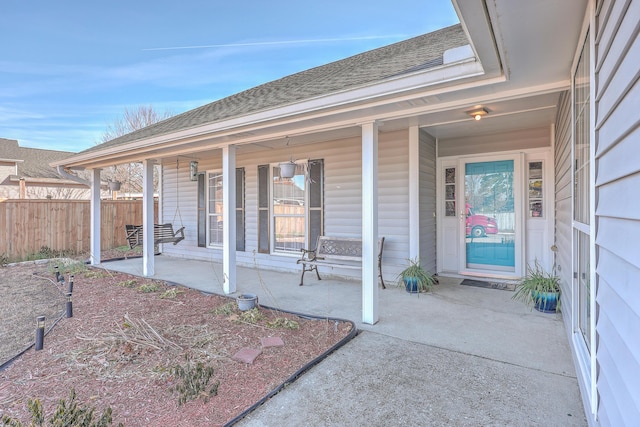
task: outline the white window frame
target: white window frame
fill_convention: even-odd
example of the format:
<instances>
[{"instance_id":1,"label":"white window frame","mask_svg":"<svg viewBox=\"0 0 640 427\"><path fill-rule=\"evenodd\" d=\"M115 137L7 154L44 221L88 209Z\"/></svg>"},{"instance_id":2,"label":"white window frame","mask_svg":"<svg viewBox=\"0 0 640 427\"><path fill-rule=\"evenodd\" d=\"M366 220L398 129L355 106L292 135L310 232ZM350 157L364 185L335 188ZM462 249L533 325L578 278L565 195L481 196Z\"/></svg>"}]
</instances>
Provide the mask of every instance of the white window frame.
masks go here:
<instances>
[{"instance_id":1,"label":"white window frame","mask_svg":"<svg viewBox=\"0 0 640 427\"><path fill-rule=\"evenodd\" d=\"M274 169L279 167L279 163L273 163L269 165L269 191L270 195L269 206L269 217L271 223L269 241L271 254L287 256L294 256L299 257L300 252L300 248L285 250L276 248L276 218L283 217L302 217L304 220L304 237L303 248L308 248L309 244L309 185L306 178L308 165L306 160L295 162L298 167L302 167L303 171L304 187L304 215L282 214L275 214L275 206L276 192L274 187L276 175Z\"/></svg>"},{"instance_id":2,"label":"white window frame","mask_svg":"<svg viewBox=\"0 0 640 427\"><path fill-rule=\"evenodd\" d=\"M211 219L214 217L219 217L224 220L223 214L224 210L222 199L221 198L219 202L222 208L220 213L215 212L211 212L210 207L210 203L211 179L213 174L219 176L221 186L223 183L224 177L221 169L209 170L206 173L206 246L210 248L223 248L223 241L211 243Z\"/></svg>"},{"instance_id":3,"label":"white window frame","mask_svg":"<svg viewBox=\"0 0 640 427\"><path fill-rule=\"evenodd\" d=\"M596 263L595 254L595 164L594 160L596 143L595 134L595 28L595 16L588 7L584 26L576 50L571 72L571 182L572 191L571 198L572 248L572 266L573 276L571 290L571 313L572 341L578 363L578 371L584 380L585 389L591 408L592 414L596 414L598 397L597 388L597 364L595 347L596 339L596 280L595 267ZM590 143L589 161L590 167L588 179L589 190L589 225L575 220L575 192L576 186L575 177L576 167L575 138L576 122L575 99L575 77L583 51L586 47L589 54L589 61L588 65L590 89L589 98L589 127L588 132ZM591 352L587 347L580 326L580 317L579 284L577 259L578 255L577 236L578 231L589 236L589 259L590 307L590 332Z\"/></svg>"}]
</instances>

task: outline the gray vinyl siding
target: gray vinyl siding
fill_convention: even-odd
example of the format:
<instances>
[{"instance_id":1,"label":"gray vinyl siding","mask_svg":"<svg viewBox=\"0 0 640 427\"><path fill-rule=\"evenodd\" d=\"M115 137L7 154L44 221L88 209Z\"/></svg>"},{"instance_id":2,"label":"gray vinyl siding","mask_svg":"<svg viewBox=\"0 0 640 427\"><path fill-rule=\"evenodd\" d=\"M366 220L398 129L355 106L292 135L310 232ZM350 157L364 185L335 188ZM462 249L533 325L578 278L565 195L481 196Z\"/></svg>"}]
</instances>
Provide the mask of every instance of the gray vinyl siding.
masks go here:
<instances>
[{"instance_id":1,"label":"gray vinyl siding","mask_svg":"<svg viewBox=\"0 0 640 427\"><path fill-rule=\"evenodd\" d=\"M554 244L557 249L554 262L555 262L556 271L560 278L562 289L562 314L567 325L571 325L570 316L572 312L572 300L571 296L572 282L572 222L571 218L572 212L572 198L571 184L572 180L571 169L571 93L567 91L561 95L559 102L555 128L555 163L554 167L555 185L555 221ZM571 327L566 329L570 333Z\"/></svg>"},{"instance_id":2,"label":"gray vinyl siding","mask_svg":"<svg viewBox=\"0 0 640 427\"><path fill-rule=\"evenodd\" d=\"M290 159L324 159L324 217L325 235L360 238L362 234L362 188L361 139L357 137L308 145L286 147L284 143L282 149L263 151L244 150L240 146L236 153L236 167L245 167L245 251L236 253L237 265L299 272L299 268L293 255L275 255L258 253L257 215L258 211L257 166ZM385 237L383 268L385 280L392 281L407 259L408 253L408 130L384 133L379 134L379 235ZM218 261L222 261L222 249L197 247L197 183L189 180L189 158L180 162L179 180L180 191L179 196L182 218L186 229L185 240L175 245L164 245L163 252L171 256ZM162 207L165 221L170 222L173 217L177 198L175 164L167 163L164 168ZM217 151L211 158L198 158L200 172L221 168L221 151ZM360 278L359 270L327 269L325 273Z\"/></svg>"},{"instance_id":3,"label":"gray vinyl siding","mask_svg":"<svg viewBox=\"0 0 640 427\"><path fill-rule=\"evenodd\" d=\"M197 181L190 181L189 159L181 159L178 163L178 171L176 171L176 162L169 162L162 165L161 182L162 194L159 201L159 223L173 223L174 230L182 226L185 227L185 239L176 245L170 244L162 245L161 251L177 257L190 257L191 252L204 249L198 248L197 219ZM203 170L205 166L203 161L199 166L199 170ZM179 202L179 210L175 209ZM176 192L179 185L180 191Z\"/></svg>"},{"instance_id":4,"label":"gray vinyl siding","mask_svg":"<svg viewBox=\"0 0 640 427\"><path fill-rule=\"evenodd\" d=\"M379 201L379 235L385 237L385 244L383 257L384 265L383 271L385 280L392 281L406 265L406 261L409 256L409 187L408 183L409 175L409 134L406 130L397 132L381 134L379 145L379 181L378 185Z\"/></svg>"},{"instance_id":5,"label":"gray vinyl siding","mask_svg":"<svg viewBox=\"0 0 640 427\"><path fill-rule=\"evenodd\" d=\"M597 291L596 302L598 315L596 324L598 373L597 384L599 399L597 418L602 425L634 425L640 418L640 341L637 334L640 329L640 294L637 280L640 275L640 205L639 191L640 183L640 88L640 42L639 31L640 1L604 1L596 20L596 109L595 125L596 133L595 171L596 221L597 230L595 240L597 264L596 269Z\"/></svg>"},{"instance_id":6,"label":"gray vinyl siding","mask_svg":"<svg viewBox=\"0 0 640 427\"><path fill-rule=\"evenodd\" d=\"M419 181L420 212L419 216L420 230L420 258L425 268L432 272L436 272L436 218L434 214L436 211L436 143L435 139L422 130L419 135L420 144Z\"/></svg>"},{"instance_id":7,"label":"gray vinyl siding","mask_svg":"<svg viewBox=\"0 0 640 427\"><path fill-rule=\"evenodd\" d=\"M443 157L489 153L549 147L550 141L548 127L519 130L492 134L472 134L459 138L439 139L438 148L438 157Z\"/></svg>"}]
</instances>

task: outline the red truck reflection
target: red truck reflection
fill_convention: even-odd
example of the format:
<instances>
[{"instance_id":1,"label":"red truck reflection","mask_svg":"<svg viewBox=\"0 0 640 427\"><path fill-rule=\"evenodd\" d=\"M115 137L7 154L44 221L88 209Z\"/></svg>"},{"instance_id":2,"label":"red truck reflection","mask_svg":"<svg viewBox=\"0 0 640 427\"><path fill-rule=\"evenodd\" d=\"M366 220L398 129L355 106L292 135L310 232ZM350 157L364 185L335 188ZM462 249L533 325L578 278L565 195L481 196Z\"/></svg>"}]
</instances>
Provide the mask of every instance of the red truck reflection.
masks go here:
<instances>
[{"instance_id":1,"label":"red truck reflection","mask_svg":"<svg viewBox=\"0 0 640 427\"><path fill-rule=\"evenodd\" d=\"M466 235L474 237L483 237L489 234L498 234L498 229L496 220L485 215L475 214L472 207L468 204L466 204Z\"/></svg>"}]
</instances>

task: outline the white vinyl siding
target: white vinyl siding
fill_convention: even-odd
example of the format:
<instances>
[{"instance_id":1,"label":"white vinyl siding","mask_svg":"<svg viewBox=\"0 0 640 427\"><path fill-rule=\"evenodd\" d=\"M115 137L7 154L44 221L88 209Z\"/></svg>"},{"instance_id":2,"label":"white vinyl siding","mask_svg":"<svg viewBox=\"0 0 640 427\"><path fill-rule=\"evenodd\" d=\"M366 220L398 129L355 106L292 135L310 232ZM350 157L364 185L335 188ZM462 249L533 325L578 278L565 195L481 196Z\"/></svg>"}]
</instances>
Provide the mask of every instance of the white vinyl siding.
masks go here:
<instances>
[{"instance_id":1,"label":"white vinyl siding","mask_svg":"<svg viewBox=\"0 0 640 427\"><path fill-rule=\"evenodd\" d=\"M421 130L419 137L420 141L419 159L419 188L420 206L419 210L420 238L420 257L423 265L429 272L436 272L436 219L435 215L436 209L436 142L430 135Z\"/></svg>"},{"instance_id":2,"label":"white vinyl siding","mask_svg":"<svg viewBox=\"0 0 640 427\"><path fill-rule=\"evenodd\" d=\"M572 260L571 197L571 119L571 99L569 91L561 95L559 102L555 128L555 163L554 167L555 185L555 221L554 244L556 249L555 262L556 272L560 278L562 293L562 314L567 325L571 324L570 315L572 311L571 285L573 280L572 275Z\"/></svg>"},{"instance_id":3,"label":"white vinyl siding","mask_svg":"<svg viewBox=\"0 0 640 427\"><path fill-rule=\"evenodd\" d=\"M237 152L236 167L245 169L245 218L246 222L245 251L236 253L238 265L300 272L300 267L295 262L297 255L258 253L258 188L258 165L274 163L293 159L324 159L324 235L361 238L362 233L362 193L361 138L355 137L340 140L296 146L293 139L291 146L265 151L243 150L239 148ZM408 255L408 130L379 134L379 235L385 237L383 272L386 281L392 281L404 266ZM176 245L164 245L163 252L169 255L196 259L221 261L222 249L197 247L197 182L189 180L189 162L185 160L180 162L179 178L180 182L180 209L185 227L185 240ZM175 209L176 191L175 164L167 163L164 168L162 205L165 221L169 222ZM221 168L221 150L210 158L198 158L199 170L213 170ZM327 269L326 273L360 278L360 270Z\"/></svg>"},{"instance_id":4,"label":"white vinyl siding","mask_svg":"<svg viewBox=\"0 0 640 427\"><path fill-rule=\"evenodd\" d=\"M197 211L197 181L190 181L189 159L180 159L178 163L178 171L176 171L176 161L162 164L161 183L161 193L159 201L159 223L172 223L175 229L185 225L185 239L175 245L171 244L163 244L160 251L179 257L189 257L193 251L203 251L205 248L198 248ZM198 167L202 170L208 166L201 163ZM175 209L179 202L179 210ZM177 186L181 187L178 193Z\"/></svg>"},{"instance_id":5,"label":"white vinyl siding","mask_svg":"<svg viewBox=\"0 0 640 427\"><path fill-rule=\"evenodd\" d=\"M381 134L379 141L379 176L378 189L379 211L378 218L379 236L385 236L385 242L383 256L383 273L386 281L392 281L406 265L409 253L409 133L406 129L405 131Z\"/></svg>"},{"instance_id":6,"label":"white vinyl siding","mask_svg":"<svg viewBox=\"0 0 640 427\"><path fill-rule=\"evenodd\" d=\"M542 127L540 128L528 129L491 134L479 134L481 135L470 134L460 138L438 139L438 157L446 157L479 154L477 155L486 155L487 153L506 152L520 150L529 150L537 148L550 147L549 131L548 127Z\"/></svg>"},{"instance_id":7,"label":"white vinyl siding","mask_svg":"<svg viewBox=\"0 0 640 427\"><path fill-rule=\"evenodd\" d=\"M640 340L637 335L640 328L640 294L637 280L640 274L640 200L638 196L640 185L640 85L640 43L638 17L640 13L640 1L606 1L596 17L596 115L595 119L596 139L595 165L596 173L596 219L597 229L595 240L597 259L596 273L597 283L596 301L598 317L596 326L598 371L597 386L599 399L597 416L601 425L634 425L640 418Z\"/></svg>"}]
</instances>

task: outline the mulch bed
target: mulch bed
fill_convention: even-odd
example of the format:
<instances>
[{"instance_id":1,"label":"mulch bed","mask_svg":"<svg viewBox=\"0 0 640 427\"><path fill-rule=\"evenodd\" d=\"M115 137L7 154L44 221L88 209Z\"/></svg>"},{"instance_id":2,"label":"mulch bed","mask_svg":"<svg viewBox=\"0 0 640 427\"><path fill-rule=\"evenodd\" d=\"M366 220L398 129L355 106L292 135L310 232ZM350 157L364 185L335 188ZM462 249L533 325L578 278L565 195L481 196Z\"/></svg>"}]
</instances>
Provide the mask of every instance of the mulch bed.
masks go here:
<instances>
[{"instance_id":1,"label":"mulch bed","mask_svg":"<svg viewBox=\"0 0 640 427\"><path fill-rule=\"evenodd\" d=\"M58 319L57 325L45 336L43 351L29 349L0 373L0 416L10 416L28 425L30 418L27 407L28 398L39 398L48 417L61 399L68 399L71 391L75 390L79 402L95 409L98 414L108 407L112 408L114 425L161 426L224 425L257 402L303 367L351 333L353 325L348 322L309 319L261 307L248 311L239 312L235 300L103 269L74 265L73 317L66 319L64 292L68 286L68 274L64 284L55 280L52 263L43 265L30 263L0 269L0 286L6 301L2 306L0 363L4 363L35 340L35 316L45 314L48 328ZM203 391L180 405L181 393L175 389L182 384L177 366L195 374L197 366L214 369L205 392L218 382L217 394L208 398ZM232 357L242 349L251 349L260 353L252 364L235 361ZM279 343L280 338L285 346L262 346L266 342Z\"/></svg>"}]
</instances>

